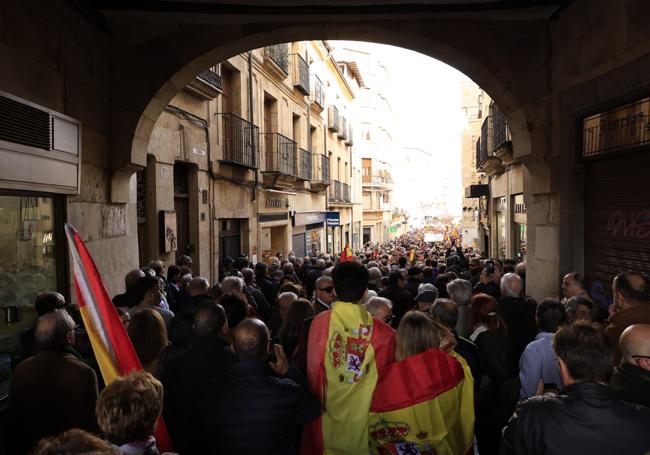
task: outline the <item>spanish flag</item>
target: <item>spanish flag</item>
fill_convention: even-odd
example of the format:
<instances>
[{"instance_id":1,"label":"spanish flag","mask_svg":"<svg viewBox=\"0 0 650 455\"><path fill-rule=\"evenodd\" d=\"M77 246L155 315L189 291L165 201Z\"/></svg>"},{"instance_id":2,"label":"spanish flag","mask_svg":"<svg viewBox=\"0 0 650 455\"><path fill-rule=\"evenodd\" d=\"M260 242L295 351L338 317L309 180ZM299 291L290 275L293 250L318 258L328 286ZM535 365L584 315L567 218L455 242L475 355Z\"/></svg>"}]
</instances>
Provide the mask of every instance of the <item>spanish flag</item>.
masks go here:
<instances>
[{"instance_id":1,"label":"spanish flag","mask_svg":"<svg viewBox=\"0 0 650 455\"><path fill-rule=\"evenodd\" d=\"M95 263L76 229L69 224L64 224L73 264L74 274L74 285L78 302L85 327L89 336L93 350L105 383L108 384L118 377L129 374L130 372L142 370L142 366L132 345L125 328L107 292ZM160 452L173 450L162 416L158 423L155 436L158 448Z\"/></svg>"},{"instance_id":2,"label":"spanish flag","mask_svg":"<svg viewBox=\"0 0 650 455\"><path fill-rule=\"evenodd\" d=\"M346 243L345 247L340 256L339 262L343 262L351 260L355 259L354 258L350 246Z\"/></svg>"},{"instance_id":3,"label":"spanish flag","mask_svg":"<svg viewBox=\"0 0 650 455\"><path fill-rule=\"evenodd\" d=\"M381 321L376 320L359 304L337 301L332 309L317 315L314 319L309 332L307 369L309 384L313 394L320 400L322 407L321 417L305 426L302 440L300 453L304 455L335 454L340 455L367 455L369 449L368 432L371 403L375 387L386 367L394 361L395 341L395 331Z\"/></svg>"},{"instance_id":4,"label":"spanish flag","mask_svg":"<svg viewBox=\"0 0 650 455\"><path fill-rule=\"evenodd\" d=\"M377 384L371 406L369 422L370 454L383 455L393 454L432 455L454 455L471 454L473 449L474 419L473 380L470 369L464 359L455 353L449 354L437 349L431 349L423 353L408 358L389 367Z\"/></svg>"}]
</instances>

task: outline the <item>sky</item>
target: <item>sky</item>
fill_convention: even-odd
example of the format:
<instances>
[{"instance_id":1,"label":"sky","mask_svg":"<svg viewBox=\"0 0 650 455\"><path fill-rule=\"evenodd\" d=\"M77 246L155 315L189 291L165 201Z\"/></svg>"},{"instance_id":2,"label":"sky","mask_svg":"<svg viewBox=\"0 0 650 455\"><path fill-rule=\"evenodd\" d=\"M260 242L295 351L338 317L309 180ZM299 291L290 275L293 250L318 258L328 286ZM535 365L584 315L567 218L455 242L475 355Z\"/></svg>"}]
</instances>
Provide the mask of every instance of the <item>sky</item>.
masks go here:
<instances>
[{"instance_id":1,"label":"sky","mask_svg":"<svg viewBox=\"0 0 650 455\"><path fill-rule=\"evenodd\" d=\"M396 117L396 124L393 133L398 156L403 154L403 147L419 148L433 155L433 169L429 172L413 172L403 165L404 161L397 159L393 164L395 186L392 202L410 211L412 216L416 216L419 203L415 195L422 195L424 200L442 196L446 199L452 215L460 216L462 212L461 153L462 147L461 137L462 131L466 126L466 120L461 109L461 81L468 79L465 75L444 63L419 53L401 48L386 45L363 43L364 47L368 46L383 62L390 72L392 83L391 103ZM441 195L439 173L450 175L452 185L446 194Z\"/></svg>"}]
</instances>

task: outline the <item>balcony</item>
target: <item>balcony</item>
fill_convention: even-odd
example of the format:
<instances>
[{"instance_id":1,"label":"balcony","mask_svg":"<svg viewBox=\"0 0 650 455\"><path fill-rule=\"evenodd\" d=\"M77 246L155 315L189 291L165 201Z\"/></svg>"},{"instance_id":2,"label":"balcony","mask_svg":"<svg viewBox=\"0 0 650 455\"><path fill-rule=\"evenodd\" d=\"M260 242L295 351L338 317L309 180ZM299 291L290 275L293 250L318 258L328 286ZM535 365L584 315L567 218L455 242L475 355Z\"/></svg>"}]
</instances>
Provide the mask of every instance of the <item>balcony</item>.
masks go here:
<instances>
[{"instance_id":1,"label":"balcony","mask_svg":"<svg viewBox=\"0 0 650 455\"><path fill-rule=\"evenodd\" d=\"M476 169L481 171L483 162L487 159L487 148L483 148L481 139L480 136L477 140L476 145Z\"/></svg>"},{"instance_id":2,"label":"balcony","mask_svg":"<svg viewBox=\"0 0 650 455\"><path fill-rule=\"evenodd\" d=\"M514 164L515 160L512 146L510 129L505 116L496 104L493 104L492 108L494 139L493 143L495 148L494 155L500 158L506 166Z\"/></svg>"},{"instance_id":3,"label":"balcony","mask_svg":"<svg viewBox=\"0 0 650 455\"><path fill-rule=\"evenodd\" d=\"M217 97L222 91L222 77L220 74L220 66L216 65L201 73L193 79L186 85L185 90L186 90L199 98L203 100L211 100Z\"/></svg>"},{"instance_id":4,"label":"balcony","mask_svg":"<svg viewBox=\"0 0 650 455\"><path fill-rule=\"evenodd\" d=\"M394 182L393 182L391 174L387 170L375 172L372 172L370 168L365 168L369 170L363 175L362 179L362 183L364 187L372 187L375 189L387 189L391 188Z\"/></svg>"},{"instance_id":5,"label":"balcony","mask_svg":"<svg viewBox=\"0 0 650 455\"><path fill-rule=\"evenodd\" d=\"M337 135L338 138L346 140L348 131L347 121L344 116L339 116L339 127Z\"/></svg>"},{"instance_id":6,"label":"balcony","mask_svg":"<svg viewBox=\"0 0 650 455\"><path fill-rule=\"evenodd\" d=\"M261 134L264 147L264 157L265 169L263 173L264 184L268 186L274 187L291 188L295 182L297 173L296 166L297 143L292 140L278 133L265 133Z\"/></svg>"},{"instance_id":7,"label":"balcony","mask_svg":"<svg viewBox=\"0 0 650 455\"><path fill-rule=\"evenodd\" d=\"M348 132L347 136L345 140L345 145L352 146L353 144L353 127L350 125L348 125Z\"/></svg>"},{"instance_id":8,"label":"balcony","mask_svg":"<svg viewBox=\"0 0 650 455\"><path fill-rule=\"evenodd\" d=\"M259 142L259 128L253 124L232 113L219 113L222 139L222 159L218 161L224 164L237 165L252 169L258 168Z\"/></svg>"},{"instance_id":9,"label":"balcony","mask_svg":"<svg viewBox=\"0 0 650 455\"><path fill-rule=\"evenodd\" d=\"M349 185L345 183L341 182L337 180L332 180L330 186L328 190L328 195L330 204L337 205L337 203L342 203L346 204L351 202L350 194L351 194Z\"/></svg>"},{"instance_id":10,"label":"balcony","mask_svg":"<svg viewBox=\"0 0 650 455\"><path fill-rule=\"evenodd\" d=\"M301 180L305 180L309 181L312 180L313 172L312 154L308 151L303 149L299 149L299 172L298 176Z\"/></svg>"},{"instance_id":11,"label":"balcony","mask_svg":"<svg viewBox=\"0 0 650 455\"><path fill-rule=\"evenodd\" d=\"M320 173L317 172L318 175L314 175L314 179L310 183L310 191L315 192L321 192L326 191L330 184L330 164L329 157L322 155L317 155L316 163L320 164Z\"/></svg>"},{"instance_id":12,"label":"balcony","mask_svg":"<svg viewBox=\"0 0 650 455\"><path fill-rule=\"evenodd\" d=\"M328 108L328 129L334 132L338 132L340 126L339 113L337 107L331 104Z\"/></svg>"},{"instance_id":13,"label":"balcony","mask_svg":"<svg viewBox=\"0 0 650 455\"><path fill-rule=\"evenodd\" d=\"M289 44L286 43L264 47L264 60L268 67L273 70L276 76L282 80L284 80L289 74Z\"/></svg>"},{"instance_id":14,"label":"balcony","mask_svg":"<svg viewBox=\"0 0 650 455\"><path fill-rule=\"evenodd\" d=\"M316 76L313 77L312 101L313 101L312 105L314 105L321 109L321 110L325 108L325 93L323 84L321 80Z\"/></svg>"},{"instance_id":15,"label":"balcony","mask_svg":"<svg viewBox=\"0 0 650 455\"><path fill-rule=\"evenodd\" d=\"M294 69L293 76L293 87L304 95L310 95L310 83L309 66L305 60L298 54L293 54Z\"/></svg>"}]
</instances>

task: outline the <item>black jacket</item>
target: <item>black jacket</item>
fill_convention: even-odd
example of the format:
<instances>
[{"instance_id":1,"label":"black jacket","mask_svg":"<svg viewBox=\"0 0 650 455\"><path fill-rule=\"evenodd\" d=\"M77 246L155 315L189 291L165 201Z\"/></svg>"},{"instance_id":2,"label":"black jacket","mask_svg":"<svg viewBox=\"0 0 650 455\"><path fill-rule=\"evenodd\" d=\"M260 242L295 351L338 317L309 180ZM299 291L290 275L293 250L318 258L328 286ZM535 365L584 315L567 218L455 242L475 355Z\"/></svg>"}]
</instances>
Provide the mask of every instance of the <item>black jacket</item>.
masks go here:
<instances>
[{"instance_id":1,"label":"black jacket","mask_svg":"<svg viewBox=\"0 0 650 455\"><path fill-rule=\"evenodd\" d=\"M392 310L394 316L393 323L393 327L397 328L401 319L407 311L411 310L415 304L415 301L408 291L396 285L392 285L377 293L381 297L388 298L393 304Z\"/></svg>"},{"instance_id":2,"label":"black jacket","mask_svg":"<svg viewBox=\"0 0 650 455\"><path fill-rule=\"evenodd\" d=\"M518 404L515 413L503 433L502 454L533 455L537 454L552 455L579 454L599 455L612 454L639 455L645 454L650 448L650 408L617 400L611 390L606 386L594 383L577 383L566 387L562 395L553 395L549 394L531 398Z\"/></svg>"},{"instance_id":3,"label":"black jacket","mask_svg":"<svg viewBox=\"0 0 650 455\"><path fill-rule=\"evenodd\" d=\"M229 364L234 361L234 355L225 340L215 336L196 337L191 347L169 360L162 373L162 381L164 388L164 416L175 450L182 454L201 453L201 447L197 445L196 426L194 418L198 401L202 390L209 381L225 371Z\"/></svg>"},{"instance_id":4,"label":"black jacket","mask_svg":"<svg viewBox=\"0 0 650 455\"><path fill-rule=\"evenodd\" d=\"M474 387L475 391L478 391L482 377L479 353L477 346L469 340L459 336L455 330L452 329L456 342L455 352L464 358L470 368L474 381Z\"/></svg>"},{"instance_id":5,"label":"black jacket","mask_svg":"<svg viewBox=\"0 0 650 455\"><path fill-rule=\"evenodd\" d=\"M498 300L501 296L500 290L499 286L491 280L486 284L479 282L474 286L473 290L473 294L477 294L482 293L487 294L493 297Z\"/></svg>"},{"instance_id":6,"label":"black jacket","mask_svg":"<svg viewBox=\"0 0 650 455\"><path fill-rule=\"evenodd\" d=\"M609 385L616 395L618 399L640 404L650 407L650 372L644 369L623 360L620 365L615 368L611 379Z\"/></svg>"},{"instance_id":7,"label":"black jacket","mask_svg":"<svg viewBox=\"0 0 650 455\"><path fill-rule=\"evenodd\" d=\"M502 317L506 325L513 349L513 360L515 369L518 371L519 365L519 360L526 346L535 339L537 332L537 323L535 317L537 305L535 301L531 297L520 298L504 297L499 302L497 310L498 314Z\"/></svg>"},{"instance_id":8,"label":"black jacket","mask_svg":"<svg viewBox=\"0 0 650 455\"><path fill-rule=\"evenodd\" d=\"M421 279L412 277L409 277L406 284L405 289L411 294L414 301L418 294L418 289L422 281Z\"/></svg>"},{"instance_id":9,"label":"black jacket","mask_svg":"<svg viewBox=\"0 0 650 455\"><path fill-rule=\"evenodd\" d=\"M267 301L271 306L275 306L279 287L279 283L265 275L256 275L255 280L256 284L264 295Z\"/></svg>"},{"instance_id":10,"label":"black jacket","mask_svg":"<svg viewBox=\"0 0 650 455\"><path fill-rule=\"evenodd\" d=\"M301 386L292 378L304 383L297 370L291 369L287 377L281 379L275 375L268 365L260 361L235 361L226 373L209 382L199 406L199 424L201 431L201 441L204 445L203 453L224 455L229 454L294 454L296 450L296 441L297 425L301 425L319 416L320 412L320 404L306 392L306 384Z\"/></svg>"}]
</instances>

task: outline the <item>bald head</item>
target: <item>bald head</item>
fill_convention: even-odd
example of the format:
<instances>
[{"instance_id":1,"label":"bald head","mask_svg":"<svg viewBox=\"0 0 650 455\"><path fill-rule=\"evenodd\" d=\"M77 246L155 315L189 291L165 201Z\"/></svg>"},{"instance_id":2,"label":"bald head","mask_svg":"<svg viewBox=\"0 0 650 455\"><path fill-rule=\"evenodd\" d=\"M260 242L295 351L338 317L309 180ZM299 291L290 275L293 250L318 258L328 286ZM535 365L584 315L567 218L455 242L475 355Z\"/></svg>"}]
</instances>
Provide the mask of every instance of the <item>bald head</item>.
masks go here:
<instances>
[{"instance_id":1,"label":"bald head","mask_svg":"<svg viewBox=\"0 0 650 455\"><path fill-rule=\"evenodd\" d=\"M64 308L66 303L63 295L57 292L43 292L36 297L34 305L38 316L42 316L56 309Z\"/></svg>"},{"instance_id":2,"label":"bald head","mask_svg":"<svg viewBox=\"0 0 650 455\"><path fill-rule=\"evenodd\" d=\"M208 280L203 277L194 277L190 282L188 288L188 292L192 298L193 297L199 295L209 295L209 290L210 286Z\"/></svg>"},{"instance_id":3,"label":"bald head","mask_svg":"<svg viewBox=\"0 0 650 455\"><path fill-rule=\"evenodd\" d=\"M64 310L55 310L39 318L35 330L35 346L38 351L54 351L61 350L69 344L74 343L74 333L75 323L71 316Z\"/></svg>"},{"instance_id":4,"label":"bald head","mask_svg":"<svg viewBox=\"0 0 650 455\"><path fill-rule=\"evenodd\" d=\"M612 287L614 302L618 310L624 309L641 304L647 304L649 299L649 283L647 278L637 273L625 272L617 275L613 281Z\"/></svg>"},{"instance_id":5,"label":"bald head","mask_svg":"<svg viewBox=\"0 0 650 455\"><path fill-rule=\"evenodd\" d=\"M239 323L235 329L233 339L233 348L236 355L239 360L259 360L263 361L267 359L269 342L270 337L268 329L264 323L258 319L248 318Z\"/></svg>"},{"instance_id":6,"label":"bald head","mask_svg":"<svg viewBox=\"0 0 650 455\"><path fill-rule=\"evenodd\" d=\"M634 324L624 330L619 340L619 346L625 360L629 363L633 364L650 371L650 324Z\"/></svg>"},{"instance_id":7,"label":"bald head","mask_svg":"<svg viewBox=\"0 0 650 455\"><path fill-rule=\"evenodd\" d=\"M140 269L132 269L125 277L125 282L126 290L135 290L136 287L140 279L145 277L145 273Z\"/></svg>"}]
</instances>

